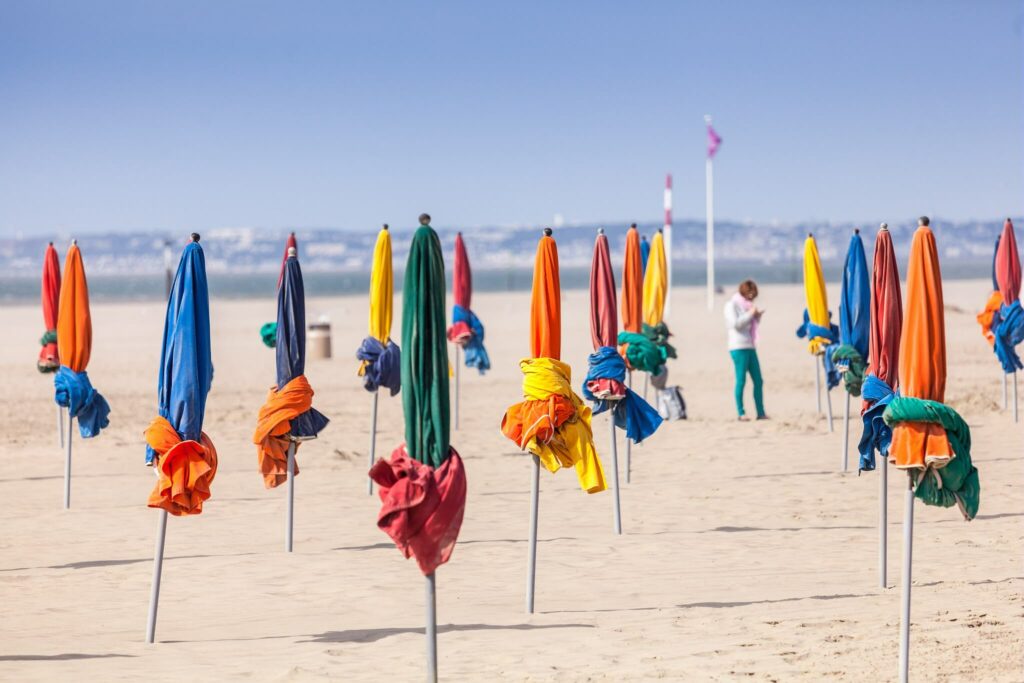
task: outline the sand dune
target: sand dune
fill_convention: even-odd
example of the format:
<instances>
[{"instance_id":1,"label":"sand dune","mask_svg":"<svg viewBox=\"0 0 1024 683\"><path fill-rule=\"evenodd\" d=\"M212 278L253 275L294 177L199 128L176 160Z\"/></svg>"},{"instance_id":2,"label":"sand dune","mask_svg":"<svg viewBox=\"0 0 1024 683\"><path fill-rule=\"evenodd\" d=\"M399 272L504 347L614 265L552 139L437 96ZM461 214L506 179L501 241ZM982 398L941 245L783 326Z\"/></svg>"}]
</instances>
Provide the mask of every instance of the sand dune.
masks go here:
<instances>
[{"instance_id":1,"label":"sand dune","mask_svg":"<svg viewBox=\"0 0 1024 683\"><path fill-rule=\"evenodd\" d=\"M832 435L814 409L812 360L793 334L803 305L800 287L765 286L761 350L770 422L737 424L731 404L731 370L720 311L706 312L702 289L677 289L670 321L681 357L669 367L689 403L690 420L665 425L650 443L634 449L632 483L622 489L624 536L613 535L611 496L582 494L572 473L542 474L537 614L524 614L529 462L497 429L504 409L520 397L517 361L527 351L528 294L479 294L473 302L485 324L494 370L483 378L464 370L462 428L452 438L466 462L470 488L465 523L452 561L438 572L440 673L448 681L806 680L893 681L896 675L902 479L891 471L889 589L876 586L877 475L858 475L851 445L851 473L840 474L841 422ZM333 420L321 437L299 451L294 554L283 553L284 490L264 491L251 439L256 413L274 376L274 356L259 342L258 325L274 316L274 301L213 301L215 376L205 426L220 453L220 468L204 515L169 521L157 645L143 644L157 512L144 507L154 476L144 465L142 431L154 414L156 373L164 306L157 304L95 304L91 380L112 404L111 427L97 439L75 442L72 511L61 510L63 458L56 444L52 382L33 368L42 321L34 306L0 309L5 341L0 350L3 473L0 488L7 512L0 544L0 680L98 680L416 681L423 673L423 578L374 525L379 503L364 490L370 401L355 377L354 351L365 332L365 298L309 299L308 317L328 313L334 324L334 359L307 365L316 407ZM947 283L948 400L970 423L983 492L980 515L968 525L955 509L917 507L911 664L914 681L1019 681L1024 678L1023 429L1000 411L998 367L972 316L987 294L985 281ZM579 385L590 349L586 292L565 292L564 354ZM378 452L385 454L402 438L401 400L383 398ZM608 452L604 416L594 421L599 451ZM833 391L833 407L841 415L842 393Z\"/></svg>"}]
</instances>

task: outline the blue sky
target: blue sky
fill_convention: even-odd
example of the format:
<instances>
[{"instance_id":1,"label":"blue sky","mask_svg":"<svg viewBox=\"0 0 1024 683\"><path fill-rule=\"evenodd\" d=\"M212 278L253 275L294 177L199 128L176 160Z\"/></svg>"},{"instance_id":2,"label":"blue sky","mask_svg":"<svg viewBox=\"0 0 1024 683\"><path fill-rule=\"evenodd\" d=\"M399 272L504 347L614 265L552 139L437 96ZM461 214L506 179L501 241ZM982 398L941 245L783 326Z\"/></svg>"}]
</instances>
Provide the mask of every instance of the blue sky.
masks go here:
<instances>
[{"instance_id":1,"label":"blue sky","mask_svg":"<svg viewBox=\"0 0 1024 683\"><path fill-rule=\"evenodd\" d=\"M75 230L327 226L370 230L383 221L405 226L426 209L439 225L542 223L561 213L567 221L657 220L665 171L675 173L677 216L704 216L704 113L711 113L724 142L716 161L716 215L751 220L897 220L923 213L960 220L1024 214L1024 5L1020 2L839 3L835 2L464 2L24 2L0 0L0 234Z\"/></svg>"}]
</instances>

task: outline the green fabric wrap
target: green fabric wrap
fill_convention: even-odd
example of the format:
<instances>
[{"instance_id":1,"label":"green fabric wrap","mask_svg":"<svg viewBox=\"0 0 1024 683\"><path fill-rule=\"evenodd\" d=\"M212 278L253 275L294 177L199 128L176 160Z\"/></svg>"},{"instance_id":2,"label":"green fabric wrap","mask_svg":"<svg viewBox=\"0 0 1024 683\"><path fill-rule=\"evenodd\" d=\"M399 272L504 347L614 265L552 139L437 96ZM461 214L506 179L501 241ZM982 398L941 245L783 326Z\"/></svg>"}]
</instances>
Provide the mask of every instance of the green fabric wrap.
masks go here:
<instances>
[{"instance_id":1,"label":"green fabric wrap","mask_svg":"<svg viewBox=\"0 0 1024 683\"><path fill-rule=\"evenodd\" d=\"M926 504L944 507L958 505L967 520L973 519L978 512L980 500L980 484L978 472L971 462L971 437L969 427L957 412L942 403L910 397L896 396L883 413L883 420L891 427L903 422L925 422L941 425L945 430L955 455L944 467L938 468L929 467L917 483L914 494Z\"/></svg>"},{"instance_id":2,"label":"green fabric wrap","mask_svg":"<svg viewBox=\"0 0 1024 683\"><path fill-rule=\"evenodd\" d=\"M57 335L56 330L47 330L41 338L40 343L41 346L45 346L49 344L57 343Z\"/></svg>"},{"instance_id":3,"label":"green fabric wrap","mask_svg":"<svg viewBox=\"0 0 1024 683\"><path fill-rule=\"evenodd\" d=\"M628 345L625 355L630 367L634 369L658 375L661 367L665 362L665 351L643 335L624 331L619 333L617 341L620 346L626 344Z\"/></svg>"},{"instance_id":4,"label":"green fabric wrap","mask_svg":"<svg viewBox=\"0 0 1024 683\"><path fill-rule=\"evenodd\" d=\"M439 238L431 226L422 226L414 234L404 275L403 288L401 379L407 452L411 458L436 468L448 458L450 409L445 304L444 264Z\"/></svg>"},{"instance_id":5,"label":"green fabric wrap","mask_svg":"<svg viewBox=\"0 0 1024 683\"><path fill-rule=\"evenodd\" d=\"M261 326L260 333L263 343L270 348L275 348L276 344L277 328L277 321L269 322Z\"/></svg>"},{"instance_id":6,"label":"green fabric wrap","mask_svg":"<svg viewBox=\"0 0 1024 683\"><path fill-rule=\"evenodd\" d=\"M652 327L644 322L642 325L642 334L664 351L666 358L677 358L676 349L667 341L671 335L667 326L663 321Z\"/></svg>"},{"instance_id":7,"label":"green fabric wrap","mask_svg":"<svg viewBox=\"0 0 1024 683\"><path fill-rule=\"evenodd\" d=\"M841 369L845 368L843 375L846 391L855 397L860 395L866 372L866 362L857 349L850 345L843 344L837 347L832 356L833 362Z\"/></svg>"}]
</instances>

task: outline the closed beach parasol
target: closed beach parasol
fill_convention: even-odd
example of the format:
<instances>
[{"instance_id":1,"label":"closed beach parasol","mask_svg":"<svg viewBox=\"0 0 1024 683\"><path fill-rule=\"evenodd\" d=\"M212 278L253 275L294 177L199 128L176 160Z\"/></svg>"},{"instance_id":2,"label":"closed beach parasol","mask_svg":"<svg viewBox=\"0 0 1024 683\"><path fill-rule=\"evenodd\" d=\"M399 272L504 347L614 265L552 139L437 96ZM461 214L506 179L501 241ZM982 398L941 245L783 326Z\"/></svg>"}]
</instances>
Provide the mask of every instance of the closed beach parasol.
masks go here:
<instances>
[{"instance_id":1,"label":"closed beach parasol","mask_svg":"<svg viewBox=\"0 0 1024 683\"><path fill-rule=\"evenodd\" d=\"M295 232L291 232L286 242L284 250L277 288L280 289L285 273L288 255L293 249L297 258L297 241ZM268 348L274 348L276 343L277 333L277 321L265 323L260 330L261 339Z\"/></svg>"},{"instance_id":2,"label":"closed beach parasol","mask_svg":"<svg viewBox=\"0 0 1024 683\"><path fill-rule=\"evenodd\" d=\"M591 335L594 351L590 356L588 373L583 384L582 395L594 405L594 414L609 411L610 443L613 464L614 526L616 533L621 534L621 514L618 485L618 465L615 426L626 429L627 438L639 442L654 432L662 421L657 412L626 386L626 364L616 348L618 325L615 283L611 264L607 237L600 229L595 243L590 280Z\"/></svg>"},{"instance_id":3,"label":"closed beach parasol","mask_svg":"<svg viewBox=\"0 0 1024 683\"><path fill-rule=\"evenodd\" d=\"M581 488L589 494L606 490L603 468L593 445L590 408L571 390L571 367L560 360L561 340L560 285L557 247L548 227L538 245L534 270L530 320L530 341L531 357L520 361L520 368L523 373L523 401L512 406L505 413L501 427L503 434L523 449L533 454L533 466L527 598L527 611L533 613L535 577L537 520L539 495L539 469L541 462L551 473L570 466L575 468Z\"/></svg>"},{"instance_id":4,"label":"closed beach parasol","mask_svg":"<svg viewBox=\"0 0 1024 683\"><path fill-rule=\"evenodd\" d=\"M641 243L640 236L636 228L636 224L632 224L627 233L626 239L622 283L621 305L622 327L625 331L640 334L643 315L643 294L644 270L642 262Z\"/></svg>"},{"instance_id":5,"label":"closed beach parasol","mask_svg":"<svg viewBox=\"0 0 1024 683\"><path fill-rule=\"evenodd\" d=\"M840 298L840 344L831 354L837 370L843 376L846 392L846 407L844 417L844 435L842 451L842 471L846 472L848 467L849 428L851 396L860 396L868 358L871 298L865 251L859 230L855 230L848 247L843 273Z\"/></svg>"},{"instance_id":6,"label":"closed beach parasol","mask_svg":"<svg viewBox=\"0 0 1024 683\"><path fill-rule=\"evenodd\" d=\"M154 640L161 578L167 515L184 516L201 514L217 469L217 454L212 441L202 429L206 402L213 375L208 292L203 251L199 244L199 235L193 233L192 241L184 250L172 283L166 314L158 378L158 415L146 430L146 462L155 468L159 480L148 499L148 506L160 509L146 640L151 644Z\"/></svg>"},{"instance_id":7,"label":"closed beach parasol","mask_svg":"<svg viewBox=\"0 0 1024 683\"><path fill-rule=\"evenodd\" d=\"M54 378L56 404L67 409L69 418L65 443L65 483L64 508L70 508L71 465L73 424L78 419L80 437L85 438L96 437L109 423L109 405L102 395L93 388L86 370L91 355L92 331L87 282L81 255L77 242L73 241L66 255L64 271L61 284L57 326L57 346L60 364Z\"/></svg>"},{"instance_id":8,"label":"closed beach parasol","mask_svg":"<svg viewBox=\"0 0 1024 683\"><path fill-rule=\"evenodd\" d=\"M994 349L1004 373L1004 387L1005 375L1012 374L1014 423L1018 420L1017 371L1024 367L1015 347L1024 341L1024 310L1019 299L1021 284L1021 264L1014 230L1011 220L1007 218L997 247L995 259L995 275L1002 301L998 315L998 325L994 326Z\"/></svg>"},{"instance_id":9,"label":"closed beach parasol","mask_svg":"<svg viewBox=\"0 0 1024 683\"><path fill-rule=\"evenodd\" d=\"M452 326L447 329L447 338L455 344L455 394L454 416L455 428L459 429L460 389L460 364L459 359L460 349L464 352L465 366L475 368L483 375L490 367L490 360L484 344L484 327L470 307L472 292L472 277L470 265L461 231L456 236L454 250L453 281L453 299Z\"/></svg>"},{"instance_id":10,"label":"closed beach parasol","mask_svg":"<svg viewBox=\"0 0 1024 683\"><path fill-rule=\"evenodd\" d=\"M995 338L994 330L999 326L999 311L1003 301L997 278L996 265L999 253L1000 238L997 237L994 248L991 273L992 283L992 291L987 300L984 308L976 317L983 335L990 346L994 346ZM1004 410L1006 407L1005 384L1005 373L1003 373L1004 379Z\"/></svg>"},{"instance_id":11,"label":"closed beach parasol","mask_svg":"<svg viewBox=\"0 0 1024 683\"><path fill-rule=\"evenodd\" d=\"M372 469L375 460L379 387L385 387L392 397L399 392L401 383L401 355L399 346L390 339L393 316L393 272L391 239L388 224L384 224L378 234L373 255L369 293L369 334L362 342L355 355L360 361L359 374L363 379L364 388L373 395L370 434L369 465ZM367 478L368 496L373 494L373 479Z\"/></svg>"},{"instance_id":12,"label":"closed beach parasol","mask_svg":"<svg viewBox=\"0 0 1024 683\"><path fill-rule=\"evenodd\" d=\"M921 217L911 245L907 276L906 309L900 346L899 371L901 395L893 399L885 411L884 418L893 431L889 457L896 467L908 471L908 485L905 500L900 641L900 682L908 681L908 667L914 496L921 498L925 504L945 507L958 506L966 520L973 519L978 509L980 489L978 473L971 463L971 440L969 427L953 409L943 404L946 381L946 349L942 284L936 243L927 218Z\"/></svg>"},{"instance_id":13,"label":"closed beach parasol","mask_svg":"<svg viewBox=\"0 0 1024 683\"><path fill-rule=\"evenodd\" d=\"M863 403L862 413L863 431L858 447L860 458L859 471L875 470L875 450L882 458L879 482L879 572L880 586L885 588L887 584L887 466L892 432L883 419L884 410L892 400L898 387L898 363L903 313L899 274L891 236L886 224L883 223L876 237L873 266L871 296L868 374L862 387Z\"/></svg>"},{"instance_id":14,"label":"closed beach parasol","mask_svg":"<svg viewBox=\"0 0 1024 683\"><path fill-rule=\"evenodd\" d=\"M277 384L269 390L266 402L260 409L253 441L257 447L259 469L267 489L274 488L287 481L288 493L285 548L287 552L292 552L292 540L294 497L294 478L299 472L296 460L296 453L300 442L314 439L328 423L328 419L312 407L313 390L304 374L306 336L304 290L301 269L294 251L289 251L282 284L278 291L278 308L276 354Z\"/></svg>"},{"instance_id":15,"label":"closed beach parasol","mask_svg":"<svg viewBox=\"0 0 1024 683\"><path fill-rule=\"evenodd\" d=\"M641 327L641 333L663 351L663 358L676 358L676 350L668 341L671 334L664 320L665 305L667 298L667 284L668 270L663 235L660 229L652 238L650 256L643 279L642 312L643 321ZM653 374L660 374L663 368L659 367L656 372L648 371L644 378L644 389L643 396L646 401L648 378Z\"/></svg>"},{"instance_id":16,"label":"closed beach parasol","mask_svg":"<svg viewBox=\"0 0 1024 683\"><path fill-rule=\"evenodd\" d=\"M395 449L389 459L376 462L368 474L378 485L382 505L376 524L389 535L406 558L414 557L426 580L426 628L429 681L437 681L437 653L435 569L449 560L457 540L464 514L467 485L463 462L449 441L449 387L445 321L445 286L443 258L437 233L429 226L429 215L420 216L421 226L414 235L404 276L401 368L406 441Z\"/></svg>"},{"instance_id":17,"label":"closed beach parasol","mask_svg":"<svg viewBox=\"0 0 1024 683\"><path fill-rule=\"evenodd\" d=\"M645 274L649 259L651 248L646 236L642 236L640 245L641 263L641 271Z\"/></svg>"},{"instance_id":18,"label":"closed beach parasol","mask_svg":"<svg viewBox=\"0 0 1024 683\"><path fill-rule=\"evenodd\" d=\"M831 313L828 308L826 288L814 235L808 235L804 247L803 269L806 303L802 324L797 330L797 337L809 339L808 349L815 359L816 375L816 391L817 411L821 413L821 370L817 363L817 357L821 357L826 376L826 391L829 431L832 431L832 418L831 403L829 391L839 383L839 374L832 360L832 353L839 337L839 330L831 321Z\"/></svg>"},{"instance_id":19,"label":"closed beach parasol","mask_svg":"<svg viewBox=\"0 0 1024 683\"><path fill-rule=\"evenodd\" d=\"M60 365L57 347L57 324L60 290L60 267L58 255L51 241L44 254L41 285L41 300L44 325L45 329L40 341L41 347L37 361L37 369L42 373L56 372ZM57 438L59 447L64 448L63 407L57 404Z\"/></svg>"}]
</instances>

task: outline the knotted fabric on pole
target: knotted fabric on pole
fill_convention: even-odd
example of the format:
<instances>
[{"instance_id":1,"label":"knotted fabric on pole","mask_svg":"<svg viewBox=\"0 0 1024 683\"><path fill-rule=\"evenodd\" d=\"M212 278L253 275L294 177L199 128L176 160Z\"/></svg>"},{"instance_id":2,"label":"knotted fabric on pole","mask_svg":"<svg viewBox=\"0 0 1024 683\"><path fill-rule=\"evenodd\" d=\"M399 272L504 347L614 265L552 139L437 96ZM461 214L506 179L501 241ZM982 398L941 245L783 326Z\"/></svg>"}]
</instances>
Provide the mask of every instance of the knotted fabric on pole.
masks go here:
<instances>
[{"instance_id":1,"label":"knotted fabric on pole","mask_svg":"<svg viewBox=\"0 0 1024 683\"><path fill-rule=\"evenodd\" d=\"M875 451L887 458L892 435L891 431L882 418L885 409L894 396L898 385L898 367L903 311L900 278L890 232L883 227L876 236L872 276L873 280L871 296L868 375L862 387L863 403L862 411L863 431L858 447L860 458L860 470L875 470Z\"/></svg>"},{"instance_id":2,"label":"knotted fabric on pole","mask_svg":"<svg viewBox=\"0 0 1024 683\"><path fill-rule=\"evenodd\" d=\"M146 462L157 467L158 481L149 497L148 506L163 509L174 515L201 514L204 501L208 499L217 467L217 454L212 442L202 430L207 396L213 378L208 292L203 251L198 242L191 242L184 250L173 281L167 307L158 376L158 415L145 432Z\"/></svg>"},{"instance_id":3,"label":"knotted fabric on pole","mask_svg":"<svg viewBox=\"0 0 1024 683\"><path fill-rule=\"evenodd\" d=\"M370 281L368 336L364 339L356 353L356 357L361 361L358 373L363 379L364 388L370 392L376 392L380 386L387 388L392 396L399 392L401 385L401 353L399 347L390 339L393 311L393 280L392 247L389 229L384 228L378 234L374 249Z\"/></svg>"},{"instance_id":4,"label":"knotted fabric on pole","mask_svg":"<svg viewBox=\"0 0 1024 683\"><path fill-rule=\"evenodd\" d=\"M799 338L808 338L808 350L814 355L821 356L826 375L827 387L830 389L839 384L840 376L831 357L839 338L839 328L831 322L831 314L828 308L826 288L815 240L811 235L805 241L803 265L804 282L807 307L804 312L802 325L798 328L796 333Z\"/></svg>"},{"instance_id":5,"label":"knotted fabric on pole","mask_svg":"<svg viewBox=\"0 0 1024 683\"><path fill-rule=\"evenodd\" d=\"M995 273L999 291L1002 299L997 324L993 324L992 330L994 334L993 344L994 350L1005 373L1012 373L1024 367L1015 347L1024 341L1024 314L1019 297L1021 285L1021 264L1012 222L1007 218L997 249L995 259Z\"/></svg>"},{"instance_id":6,"label":"knotted fabric on pole","mask_svg":"<svg viewBox=\"0 0 1024 683\"><path fill-rule=\"evenodd\" d=\"M668 357L668 348L659 346L645 335L628 332L620 332L618 336L619 353L624 357L628 369L641 371L656 375L660 375Z\"/></svg>"},{"instance_id":7,"label":"knotted fabric on pole","mask_svg":"<svg viewBox=\"0 0 1024 683\"><path fill-rule=\"evenodd\" d=\"M40 341L41 347L37 362L37 369L44 373L55 372L60 365L57 347L57 329L60 289L60 266L57 253L51 241L45 252L42 272L41 291L42 312L45 329Z\"/></svg>"},{"instance_id":8,"label":"knotted fabric on pole","mask_svg":"<svg viewBox=\"0 0 1024 683\"><path fill-rule=\"evenodd\" d=\"M54 378L55 400L58 405L68 408L69 416L78 420L80 435L84 438L94 437L109 424L108 416L110 411L107 401L92 386L86 371L91 353L92 332L87 283L81 255L78 245L73 243L67 253L61 287L57 324L57 343L60 366Z\"/></svg>"},{"instance_id":9,"label":"knotted fabric on pole","mask_svg":"<svg viewBox=\"0 0 1024 683\"><path fill-rule=\"evenodd\" d=\"M645 273L642 261L640 236L636 228L629 228L626 238L622 284L621 305L622 327L625 331L640 334L643 316L643 285L645 277Z\"/></svg>"},{"instance_id":10,"label":"knotted fabric on pole","mask_svg":"<svg viewBox=\"0 0 1024 683\"><path fill-rule=\"evenodd\" d=\"M428 225L423 225L414 234L404 275L402 340L404 349L401 365L406 442L395 449L389 460L380 460L370 469L370 477L378 484L382 507L378 517L378 526L389 535L406 558L415 557L422 574L427 575L449 560L459 533L464 514L467 485L463 461L449 441L450 413L444 302L445 296L444 264L438 234Z\"/></svg>"},{"instance_id":11,"label":"knotted fabric on pole","mask_svg":"<svg viewBox=\"0 0 1024 683\"><path fill-rule=\"evenodd\" d=\"M927 504L947 506L957 503L968 520L977 513L979 484L977 472L973 467L970 456L970 432L963 420L948 406L943 405L946 376L946 352L943 297L940 267L934 235L928 226L920 226L915 233L911 246L907 277L907 304L901 341L899 369L902 396L893 399L884 414L885 422L893 428L890 457L897 468L917 471L915 495Z\"/></svg>"},{"instance_id":12,"label":"knotted fabric on pole","mask_svg":"<svg viewBox=\"0 0 1024 683\"><path fill-rule=\"evenodd\" d=\"M463 348L465 366L476 368L483 375L490 367L489 356L484 345L484 327L470 307L472 291L472 275L467 253L461 233L458 233L455 240L453 275L453 296L454 302L452 320L452 325L447 331L447 339Z\"/></svg>"},{"instance_id":13,"label":"knotted fabric on pole","mask_svg":"<svg viewBox=\"0 0 1024 683\"><path fill-rule=\"evenodd\" d=\"M859 397L868 360L871 297L865 250L858 230L851 237L843 272L840 300L840 344L831 354L837 369L843 376L847 393Z\"/></svg>"}]
</instances>

